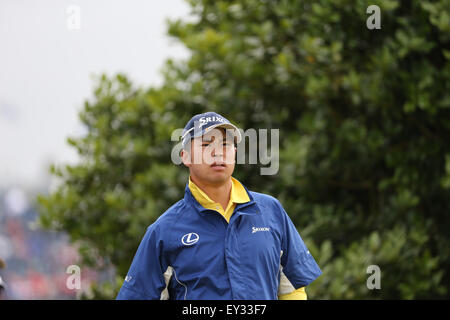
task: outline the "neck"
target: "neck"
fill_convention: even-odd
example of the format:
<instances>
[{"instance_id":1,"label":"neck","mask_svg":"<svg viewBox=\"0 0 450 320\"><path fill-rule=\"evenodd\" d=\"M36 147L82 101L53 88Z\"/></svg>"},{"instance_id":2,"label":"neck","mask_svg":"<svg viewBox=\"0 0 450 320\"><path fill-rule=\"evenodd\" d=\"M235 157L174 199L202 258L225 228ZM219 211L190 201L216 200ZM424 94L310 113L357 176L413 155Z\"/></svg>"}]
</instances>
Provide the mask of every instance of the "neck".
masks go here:
<instances>
[{"instance_id":1,"label":"neck","mask_svg":"<svg viewBox=\"0 0 450 320\"><path fill-rule=\"evenodd\" d=\"M190 176L191 180L205 193L207 194L210 199L220 204L225 211L228 204L230 197L232 183L231 176L228 180L221 184L210 184L197 180L194 176Z\"/></svg>"}]
</instances>

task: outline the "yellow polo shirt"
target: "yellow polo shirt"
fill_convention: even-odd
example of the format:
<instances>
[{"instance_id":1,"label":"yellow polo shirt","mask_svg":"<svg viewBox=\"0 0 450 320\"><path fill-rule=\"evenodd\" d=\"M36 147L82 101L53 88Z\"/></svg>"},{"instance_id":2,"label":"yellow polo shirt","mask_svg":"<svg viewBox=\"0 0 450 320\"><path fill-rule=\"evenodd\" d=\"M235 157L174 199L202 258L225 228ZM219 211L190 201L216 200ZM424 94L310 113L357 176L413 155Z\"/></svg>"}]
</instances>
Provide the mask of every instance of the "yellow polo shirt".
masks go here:
<instances>
[{"instance_id":1,"label":"yellow polo shirt","mask_svg":"<svg viewBox=\"0 0 450 320\"><path fill-rule=\"evenodd\" d=\"M232 183L230 195L230 199L226 209L224 210L220 203L215 202L202 190L192 181L189 176L189 188L191 192L194 197L204 208L216 211L219 213L229 222L237 203L244 203L250 201L250 199L245 189L239 181L232 177L231 176ZM306 300L307 297L304 286L288 294L284 294L279 296L279 300Z\"/></svg>"},{"instance_id":2,"label":"yellow polo shirt","mask_svg":"<svg viewBox=\"0 0 450 320\"><path fill-rule=\"evenodd\" d=\"M239 181L232 177L231 176L232 182L231 191L230 195L230 199L226 209L224 210L220 204L214 201L205 193L189 178L189 186L190 190L194 197L204 208L213 210L218 212L225 218L228 223L237 203L244 203L250 201L249 197L245 189Z\"/></svg>"}]
</instances>

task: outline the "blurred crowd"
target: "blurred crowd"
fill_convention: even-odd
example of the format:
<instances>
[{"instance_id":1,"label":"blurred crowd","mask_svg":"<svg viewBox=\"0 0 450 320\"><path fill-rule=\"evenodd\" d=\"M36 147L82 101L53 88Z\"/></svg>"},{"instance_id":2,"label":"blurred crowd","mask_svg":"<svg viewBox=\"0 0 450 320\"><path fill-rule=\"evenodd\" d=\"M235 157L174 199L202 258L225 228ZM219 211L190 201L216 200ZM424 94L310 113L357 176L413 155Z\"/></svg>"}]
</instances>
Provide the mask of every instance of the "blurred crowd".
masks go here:
<instances>
[{"instance_id":1,"label":"blurred crowd","mask_svg":"<svg viewBox=\"0 0 450 320\"><path fill-rule=\"evenodd\" d=\"M76 248L69 243L68 236L63 233L39 229L37 222L38 213L29 202L29 198L24 191L19 188L13 188L8 190L0 190L0 299L75 299L80 296L81 292L89 288L91 282L101 280L103 275L86 268L81 268L81 289L69 289L66 283L71 274L66 272L69 265L79 265L79 258Z\"/></svg>"}]
</instances>

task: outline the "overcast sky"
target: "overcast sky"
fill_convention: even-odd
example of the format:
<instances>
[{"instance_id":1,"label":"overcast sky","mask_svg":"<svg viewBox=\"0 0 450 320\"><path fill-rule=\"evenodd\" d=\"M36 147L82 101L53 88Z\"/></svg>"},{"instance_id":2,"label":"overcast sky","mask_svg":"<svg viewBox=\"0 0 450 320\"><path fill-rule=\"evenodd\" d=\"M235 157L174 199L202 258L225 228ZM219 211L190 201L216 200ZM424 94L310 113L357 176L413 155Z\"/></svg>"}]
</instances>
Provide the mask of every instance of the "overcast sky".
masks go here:
<instances>
[{"instance_id":1,"label":"overcast sky","mask_svg":"<svg viewBox=\"0 0 450 320\"><path fill-rule=\"evenodd\" d=\"M66 144L66 137L82 135L82 127L77 117L84 100L91 97L93 85L92 76L105 72L110 75L120 72L126 73L135 84L147 86L160 84L162 79L160 72L164 62L169 57L179 59L187 57L188 53L185 48L166 35L167 26L165 22L167 18L188 17L189 5L183 0L75 0L71 1L59 0L0 0L0 187L25 185L30 186L38 185L44 180L49 162L72 163L77 160L76 152Z\"/></svg>"}]
</instances>

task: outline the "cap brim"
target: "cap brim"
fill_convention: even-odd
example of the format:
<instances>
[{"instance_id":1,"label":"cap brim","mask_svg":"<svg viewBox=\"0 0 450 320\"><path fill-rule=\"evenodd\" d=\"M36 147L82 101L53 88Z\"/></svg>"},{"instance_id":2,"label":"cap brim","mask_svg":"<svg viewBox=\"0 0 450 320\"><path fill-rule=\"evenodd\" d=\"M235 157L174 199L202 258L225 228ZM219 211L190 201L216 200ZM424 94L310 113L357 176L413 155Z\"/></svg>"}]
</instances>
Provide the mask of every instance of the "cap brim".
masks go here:
<instances>
[{"instance_id":1,"label":"cap brim","mask_svg":"<svg viewBox=\"0 0 450 320\"><path fill-rule=\"evenodd\" d=\"M238 128L234 125L230 123L223 123L219 124L213 125L205 129L205 131L200 135L203 135L208 132L216 128L222 128L233 129L235 132L234 136L236 137L236 143L239 143L241 140L242 139L241 134Z\"/></svg>"}]
</instances>

